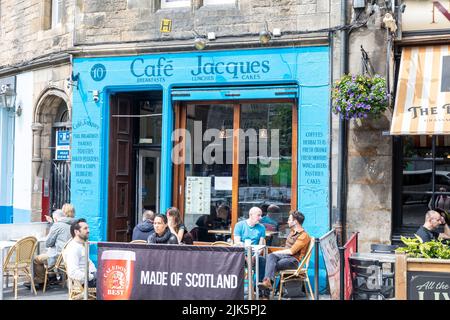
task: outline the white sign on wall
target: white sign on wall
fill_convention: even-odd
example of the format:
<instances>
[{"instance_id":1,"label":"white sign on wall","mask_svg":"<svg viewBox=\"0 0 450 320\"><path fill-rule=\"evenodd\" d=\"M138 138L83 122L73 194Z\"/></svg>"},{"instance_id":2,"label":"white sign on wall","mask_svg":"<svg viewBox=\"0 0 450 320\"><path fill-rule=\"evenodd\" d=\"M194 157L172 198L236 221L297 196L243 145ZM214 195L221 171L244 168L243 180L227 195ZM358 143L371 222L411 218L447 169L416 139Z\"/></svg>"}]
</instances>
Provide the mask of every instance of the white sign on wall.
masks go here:
<instances>
[{"instance_id":1,"label":"white sign on wall","mask_svg":"<svg viewBox=\"0 0 450 320\"><path fill-rule=\"evenodd\" d=\"M189 176L186 178L185 201L185 213L189 215L197 215L210 214L211 198L211 177L201 177Z\"/></svg>"},{"instance_id":2,"label":"white sign on wall","mask_svg":"<svg viewBox=\"0 0 450 320\"><path fill-rule=\"evenodd\" d=\"M56 143L55 156L55 160L70 160L70 137L71 133L70 130L62 130L57 132Z\"/></svg>"}]
</instances>

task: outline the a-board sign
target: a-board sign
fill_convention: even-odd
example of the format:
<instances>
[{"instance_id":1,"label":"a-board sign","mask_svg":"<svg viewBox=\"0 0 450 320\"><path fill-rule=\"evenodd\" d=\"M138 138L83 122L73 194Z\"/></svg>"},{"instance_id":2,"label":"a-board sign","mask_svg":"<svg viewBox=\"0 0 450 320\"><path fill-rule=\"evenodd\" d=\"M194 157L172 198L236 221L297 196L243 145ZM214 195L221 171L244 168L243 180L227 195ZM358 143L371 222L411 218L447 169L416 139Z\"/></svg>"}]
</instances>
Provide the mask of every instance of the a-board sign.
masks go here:
<instances>
[{"instance_id":1,"label":"a-board sign","mask_svg":"<svg viewBox=\"0 0 450 320\"><path fill-rule=\"evenodd\" d=\"M320 245L323 255L328 276L331 298L333 300L339 300L340 296L340 257L337 242L336 234L334 229L333 229L320 238Z\"/></svg>"},{"instance_id":2,"label":"a-board sign","mask_svg":"<svg viewBox=\"0 0 450 320\"><path fill-rule=\"evenodd\" d=\"M435 272L411 271L407 271L407 300L450 300L450 273Z\"/></svg>"}]
</instances>

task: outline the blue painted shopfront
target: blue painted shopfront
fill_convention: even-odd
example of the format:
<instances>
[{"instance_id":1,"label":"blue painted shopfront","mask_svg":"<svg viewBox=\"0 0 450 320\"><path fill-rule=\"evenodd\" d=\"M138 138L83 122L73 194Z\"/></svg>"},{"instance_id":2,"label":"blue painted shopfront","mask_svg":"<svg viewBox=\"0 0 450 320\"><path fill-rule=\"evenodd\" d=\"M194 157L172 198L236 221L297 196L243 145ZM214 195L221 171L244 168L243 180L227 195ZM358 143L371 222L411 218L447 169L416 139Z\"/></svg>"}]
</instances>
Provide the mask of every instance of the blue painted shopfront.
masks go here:
<instances>
[{"instance_id":1,"label":"blue painted shopfront","mask_svg":"<svg viewBox=\"0 0 450 320\"><path fill-rule=\"evenodd\" d=\"M95 241L107 240L108 183L109 98L112 93L149 90L161 90L163 95L162 133L160 179L160 211L172 205L172 187L171 136L174 124L173 107L173 92L191 90L191 99L200 100L224 99L222 90L212 90L221 86L231 87L242 92L241 98L254 99L269 98L275 94L273 88L295 88L298 104L298 207L306 216L305 227L312 236L318 237L326 233L330 228L329 205L329 155L330 151L329 134L330 119L329 96L329 47L283 48L177 53L151 54L135 56L80 58L73 59L73 74L79 73L78 87L73 90L72 132L71 196L79 217L87 218L91 231L91 239ZM258 86L258 90L250 90L252 86ZM98 92L98 99L93 98Z\"/></svg>"}]
</instances>

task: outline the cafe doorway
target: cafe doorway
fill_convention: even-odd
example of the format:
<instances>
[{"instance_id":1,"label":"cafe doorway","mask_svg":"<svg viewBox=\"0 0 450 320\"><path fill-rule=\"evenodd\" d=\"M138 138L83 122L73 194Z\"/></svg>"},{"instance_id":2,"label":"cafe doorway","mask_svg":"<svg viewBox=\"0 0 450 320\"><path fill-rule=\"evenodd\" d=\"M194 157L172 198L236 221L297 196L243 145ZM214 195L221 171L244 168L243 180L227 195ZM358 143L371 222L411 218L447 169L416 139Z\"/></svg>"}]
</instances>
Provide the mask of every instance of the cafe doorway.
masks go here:
<instances>
[{"instance_id":1,"label":"cafe doorway","mask_svg":"<svg viewBox=\"0 0 450 320\"><path fill-rule=\"evenodd\" d=\"M275 233L277 240L271 243L278 245L284 244L288 232L287 221L290 209L297 209L297 104L295 99L276 99L270 100L200 101L177 103L175 107L175 128L182 129L175 143L175 154L183 159L183 163L174 166L174 203L183 213L185 226L191 230L202 215L207 215L215 229L225 229L230 233L238 221L248 218L248 211L252 206L260 207L265 215L269 205L276 205L279 210L270 214L263 218L266 229ZM261 174L275 159L278 169L271 174ZM275 143L277 151L276 156L272 152ZM271 135L278 130L278 139Z\"/></svg>"},{"instance_id":2,"label":"cafe doorway","mask_svg":"<svg viewBox=\"0 0 450 320\"><path fill-rule=\"evenodd\" d=\"M159 208L159 194L160 190L159 181L161 142L162 108L162 91L146 91L144 92L132 92L112 94L110 98L109 164L108 199L108 241L123 242L130 242L134 225L141 222L143 210L149 209L158 212Z\"/></svg>"}]
</instances>

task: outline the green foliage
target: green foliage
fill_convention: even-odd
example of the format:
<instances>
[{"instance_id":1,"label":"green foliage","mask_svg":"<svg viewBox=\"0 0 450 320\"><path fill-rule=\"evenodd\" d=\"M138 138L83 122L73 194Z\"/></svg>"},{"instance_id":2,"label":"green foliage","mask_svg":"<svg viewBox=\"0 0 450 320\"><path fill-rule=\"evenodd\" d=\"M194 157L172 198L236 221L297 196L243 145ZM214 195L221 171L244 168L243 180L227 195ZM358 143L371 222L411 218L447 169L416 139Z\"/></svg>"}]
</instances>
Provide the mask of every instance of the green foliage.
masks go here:
<instances>
[{"instance_id":1,"label":"green foliage","mask_svg":"<svg viewBox=\"0 0 450 320\"><path fill-rule=\"evenodd\" d=\"M446 245L440 241L435 241L435 240L424 243L421 238L416 235L415 234L415 238L407 238L402 236L401 241L407 246L396 249L396 252L403 252L407 254L407 256L415 258L423 258L446 259L450 259L450 246Z\"/></svg>"},{"instance_id":2,"label":"green foliage","mask_svg":"<svg viewBox=\"0 0 450 320\"><path fill-rule=\"evenodd\" d=\"M385 111L388 105L388 95L386 91L386 80L382 77L378 75L372 77L365 75L351 75L349 74L344 76L334 84L332 93L333 101L333 105L332 109L335 114L340 114L341 118L344 118L348 120L352 118L366 118L370 114L378 116Z\"/></svg>"}]
</instances>

